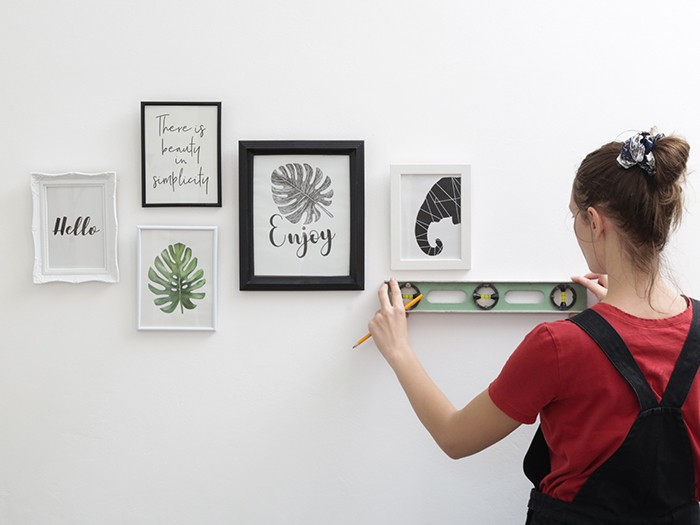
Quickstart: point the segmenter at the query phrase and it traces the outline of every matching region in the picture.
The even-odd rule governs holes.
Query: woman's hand
[[[605,299],[608,289],[608,276],[603,274],[588,273],[584,276],[576,276],[572,277],[572,281],[581,285],[588,289],[596,296],[599,301]]]
[[[461,410],[457,410],[440,389],[436,386],[421,365],[409,345],[406,316],[400,289],[396,280],[392,278],[388,287],[385,283],[380,287],[378,293],[380,308],[368,325],[377,347],[393,369],[417,416],[441,448],[452,458],[464,457],[475,453],[501,439],[518,427],[520,423],[506,415],[491,400],[486,390]]]
[[[391,278],[388,287],[385,282],[379,289],[378,294],[380,308],[368,324],[369,330],[377,347],[392,367],[396,359],[405,354],[411,352],[409,342],[406,318],[401,291],[396,280]],[[388,290],[391,294],[391,300],[389,299]]]

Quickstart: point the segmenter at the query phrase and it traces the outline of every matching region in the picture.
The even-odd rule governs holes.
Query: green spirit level
[[[537,283],[517,282],[448,282],[405,281],[399,283],[405,304],[421,293],[424,297],[410,310],[417,312],[477,312],[528,313],[577,313],[587,308],[587,290],[581,285],[570,282],[541,282]]]

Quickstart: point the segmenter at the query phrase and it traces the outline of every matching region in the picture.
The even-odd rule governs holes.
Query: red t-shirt
[[[528,334],[505,364],[502,371],[489,387],[489,394],[492,400],[504,413],[523,423],[534,423],[539,413],[544,435],[550,449],[551,471],[542,481],[540,488],[546,495],[571,502],[589,476],[619,448],[639,413],[640,407],[634,392],[600,349],[584,331],[572,322],[562,320],[540,324]],[[658,399],[662,396],[688,333],[692,317],[692,305],[679,315],[664,319],[645,319],[634,317],[608,304],[600,303],[592,307],[606,319],[624,340]],[[696,499],[700,500],[700,379],[694,382],[682,410],[695,460]]]

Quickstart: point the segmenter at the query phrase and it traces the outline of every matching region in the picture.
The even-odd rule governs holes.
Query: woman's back
[[[541,412],[541,424],[550,451],[551,471],[544,479],[540,488],[545,494],[571,502],[584,483],[622,444],[640,411],[639,403],[634,392],[598,346],[581,328],[567,320],[541,324],[528,335],[503,368],[502,372],[489,388],[489,394],[496,405],[508,415],[524,423],[532,423]],[[610,305],[601,303],[593,307],[622,337],[658,400],[663,394],[689,330],[692,317],[692,305],[679,315],[661,319],[644,319],[632,316]],[[683,407],[683,413],[689,432],[695,460],[696,480],[700,478],[700,383],[693,384],[687,401]]]

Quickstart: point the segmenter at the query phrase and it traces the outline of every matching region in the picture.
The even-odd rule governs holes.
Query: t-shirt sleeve
[[[555,342],[545,322],[534,328],[524,339],[507,361],[499,375],[489,386],[488,392],[491,399],[497,407],[513,419],[526,424],[534,423],[542,408],[556,397],[559,384],[558,356]]]

